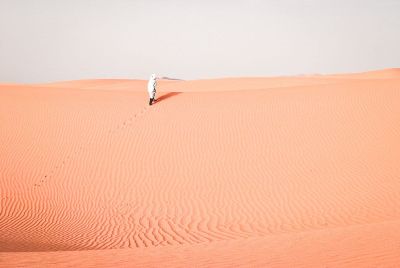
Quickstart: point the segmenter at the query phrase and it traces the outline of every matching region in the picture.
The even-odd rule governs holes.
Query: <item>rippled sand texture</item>
[[[37,85],[0,85],[0,267],[21,266],[150,267],[248,267],[396,267],[400,261],[400,69],[390,69],[371,73],[316,76],[266,78],[236,78],[190,81],[159,81],[159,101],[149,107],[145,88],[146,80],[89,80]]]

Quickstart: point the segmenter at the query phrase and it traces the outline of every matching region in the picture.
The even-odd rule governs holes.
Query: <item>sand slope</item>
[[[2,85],[0,91],[0,266],[52,266],[122,266],[202,266],[230,267],[237,266],[293,267],[395,267],[400,261],[400,164],[400,74],[394,69],[369,73],[329,76],[262,78],[234,78],[192,81],[160,81],[159,102],[149,108],[144,80],[87,80],[38,85]]]

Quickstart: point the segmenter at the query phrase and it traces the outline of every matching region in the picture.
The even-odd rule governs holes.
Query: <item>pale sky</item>
[[[396,67],[400,67],[400,0],[221,0],[204,0],[200,1],[178,0],[0,0],[0,82],[37,82],[97,78],[148,78],[151,73],[175,78],[190,79],[242,76],[266,76],[322,73],[354,72]]]

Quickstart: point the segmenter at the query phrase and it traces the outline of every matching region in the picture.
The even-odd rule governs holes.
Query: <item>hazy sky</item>
[[[261,76],[360,71],[400,66],[400,0],[233,0],[229,1],[207,0],[197,1],[185,0],[16,0],[0,0],[0,82],[38,82],[92,78],[147,78],[154,71],[157,75],[187,79],[235,76]]]

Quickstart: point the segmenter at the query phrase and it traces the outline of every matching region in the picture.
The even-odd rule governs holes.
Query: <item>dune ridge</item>
[[[231,78],[199,81],[159,81],[159,101],[153,106],[148,106],[144,80],[93,80],[65,82],[43,85],[0,85],[0,177],[0,267],[57,264],[61,266],[79,265],[86,266],[111,266],[176,266],[225,267],[254,265],[273,267],[354,267],[367,266],[394,267],[400,260],[397,249],[400,241],[397,233],[400,217],[400,168],[397,163],[400,158],[400,77],[394,69],[359,75],[353,74],[330,77]]]

